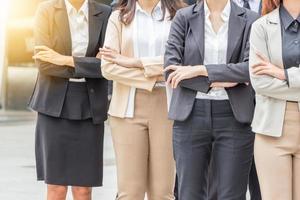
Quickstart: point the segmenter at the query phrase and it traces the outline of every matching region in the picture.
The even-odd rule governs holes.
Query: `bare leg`
[[[91,200],[92,198],[92,188],[87,187],[83,187],[73,186],[72,189],[73,196],[74,200]]]
[[[47,200],[65,200],[66,198],[67,192],[67,188],[66,186],[52,185],[47,185]]]

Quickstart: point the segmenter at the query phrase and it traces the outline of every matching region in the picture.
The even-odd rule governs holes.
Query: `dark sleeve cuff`
[[[98,59],[94,57],[73,57],[74,61],[75,69],[75,76],[79,78],[102,78],[101,67],[101,60]]]
[[[220,70],[220,66],[216,67],[216,65],[212,65],[212,64],[210,65],[205,65],[205,66],[207,73],[208,81],[212,83],[213,82],[218,82],[217,79],[217,77],[215,75],[218,70]]]
[[[207,72],[209,81],[212,82],[234,82],[241,83],[250,82],[250,76],[248,66],[248,62],[242,62],[244,63],[240,63],[232,64],[233,63],[225,64],[215,64],[205,65]]]
[[[179,83],[179,84],[181,87],[193,90],[204,93],[208,93],[211,88],[210,87],[211,84],[207,77],[195,77],[195,78],[184,80]]]

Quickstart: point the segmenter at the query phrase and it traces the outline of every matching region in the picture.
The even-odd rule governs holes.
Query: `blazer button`
[[[90,92],[93,93],[96,91],[94,89],[90,89]]]

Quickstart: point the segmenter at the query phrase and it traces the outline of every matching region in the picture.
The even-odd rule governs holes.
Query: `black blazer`
[[[103,78],[101,71],[101,61],[96,58],[99,47],[103,46],[107,24],[111,11],[111,7],[97,3],[93,0],[89,0],[89,42],[86,57],[74,57],[75,68],[64,66],[57,66],[50,63],[38,61],[36,63],[39,69],[39,73],[35,88],[31,99],[29,105],[32,109],[38,112],[55,117],[60,117],[64,102],[69,82],[69,78],[86,78],[91,111],[94,123],[101,123],[107,119],[107,80]],[[72,55],[71,42],[71,37],[67,13],[64,0],[53,0],[42,2],[39,6],[36,16],[35,31],[35,45],[44,45],[64,55]]]
[[[192,110],[196,95],[198,91],[206,93],[210,90],[210,84],[213,82],[238,82],[240,84],[233,88],[226,89],[235,117],[239,122],[248,123],[252,122],[254,107],[254,92],[251,85],[243,84],[250,81],[248,65],[249,55],[249,36],[252,24],[259,16],[255,13],[249,10],[240,7],[231,1],[231,12],[229,22],[229,26],[227,58],[227,64],[217,65],[206,65],[208,73],[208,77],[198,77],[182,81],[179,86],[173,93],[169,115],[169,118],[174,120],[183,121],[188,118]],[[204,56],[204,4],[203,1],[195,5],[179,10],[174,19],[171,28],[165,55],[165,67],[172,65],[182,65],[186,66],[190,65],[194,66],[203,64]]]

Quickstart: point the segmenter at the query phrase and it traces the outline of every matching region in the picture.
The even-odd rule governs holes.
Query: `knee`
[[[153,190],[149,190],[147,196],[148,194],[148,199],[151,200],[159,199],[164,200],[173,200],[175,198],[174,195],[174,191],[169,188],[162,189],[164,188],[158,189],[158,188]]]
[[[147,190],[148,199],[150,200],[154,200],[158,199],[163,200],[173,200],[174,198],[174,192],[175,184],[174,186],[175,180],[172,178],[170,178],[169,181],[161,180],[151,181],[148,186],[148,192]]]
[[[139,185],[137,184],[128,183],[126,184],[119,185],[118,192],[118,196],[117,200],[125,199],[127,200],[127,199],[131,200],[144,199],[144,198],[146,191],[146,186],[142,184]]]
[[[151,200],[161,199],[162,200],[174,200],[175,198],[175,196],[171,193],[167,194],[148,194],[148,199]]]
[[[75,197],[83,197],[90,196],[92,191],[92,189],[88,187],[77,187],[73,186],[72,188],[72,192]]]
[[[58,199],[61,199],[65,197],[67,193],[67,187],[65,186],[52,185],[48,185],[48,194],[52,196],[55,196],[57,200]]]

